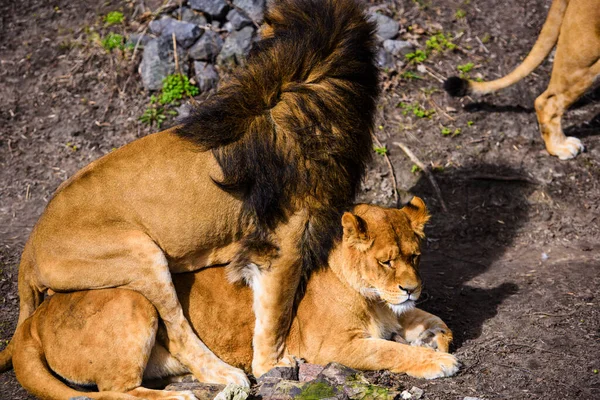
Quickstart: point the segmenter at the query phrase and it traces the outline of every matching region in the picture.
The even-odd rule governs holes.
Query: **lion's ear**
[[[427,208],[425,204],[421,198],[414,196],[411,201],[400,210],[400,211],[405,213],[409,220],[411,224],[412,229],[419,237],[424,238],[424,227],[427,222],[430,218]]]
[[[365,245],[368,249],[370,241],[367,232],[367,224],[365,220],[358,216],[349,212],[345,212],[342,217],[342,221],[344,240],[348,241],[352,245],[365,251]]]

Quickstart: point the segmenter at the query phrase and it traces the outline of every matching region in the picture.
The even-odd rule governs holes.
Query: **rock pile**
[[[242,63],[256,37],[256,30],[264,18],[265,0],[234,0],[230,3],[224,0],[190,0],[182,2],[180,7],[170,10],[149,24],[149,35],[130,35],[128,42],[133,44],[140,43],[143,47],[143,55],[139,70],[144,87],[149,90],[159,90],[165,77],[176,72],[178,63],[181,72],[188,74],[192,66],[200,91],[207,91],[216,87],[219,77],[216,67]]]
[[[230,2],[223,0],[188,0],[167,11],[149,24],[148,35],[131,34],[127,43],[143,46],[143,55],[139,70],[144,87],[149,90],[160,90],[165,77],[176,72],[178,63],[180,72],[189,75],[192,71],[201,93],[217,87],[219,80],[219,69],[241,64],[257,37],[257,29],[263,21],[266,4],[266,0],[234,0]],[[378,58],[379,65],[384,68],[395,68],[397,63],[406,54],[415,50],[413,45],[406,41],[396,40],[400,27],[397,21],[383,14],[371,12],[370,16],[377,24],[377,37],[380,43]]]
[[[300,364],[299,368],[275,368],[260,378],[251,398],[261,398],[265,400],[320,399],[329,399],[352,400],[356,399],[385,400],[392,400],[400,397],[400,392],[393,389],[371,384],[361,372],[336,363],[330,363],[326,367],[310,364]],[[192,390],[198,399],[212,400],[217,392],[225,389],[225,385],[215,385],[189,382],[171,384],[165,389],[170,390]]]

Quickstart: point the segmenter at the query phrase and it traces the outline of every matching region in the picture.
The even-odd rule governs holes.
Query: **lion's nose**
[[[404,287],[400,285],[398,285],[399,289],[400,289],[406,292],[409,296],[416,290],[418,286],[417,285],[409,287]]]

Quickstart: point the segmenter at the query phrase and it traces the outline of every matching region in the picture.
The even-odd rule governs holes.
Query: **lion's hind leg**
[[[46,249],[45,254],[50,254],[52,258],[40,263],[39,273],[41,285],[56,291],[69,291],[108,288],[120,288],[133,290],[144,296],[156,309],[166,328],[167,338],[164,344],[171,354],[181,362],[199,381],[215,383],[234,383],[249,386],[249,380],[244,372],[227,364],[218,358],[196,335],[184,315],[171,278],[168,262],[161,248],[144,233],[137,231],[118,231],[112,230],[104,232],[96,230],[92,240],[84,240],[90,235],[87,230],[78,235],[70,231],[70,237],[63,237],[60,242],[56,241],[54,245],[62,248]]]
[[[574,158],[578,153],[584,150],[582,142],[578,138],[565,136],[561,126],[561,119],[566,109],[576,101],[591,86],[600,74],[600,35],[597,30],[597,21],[594,15],[598,15],[598,11],[574,8],[586,2],[573,3],[569,4],[558,42],[550,83],[546,91],[535,100],[535,108],[542,137],[549,153],[558,157],[562,160]]]

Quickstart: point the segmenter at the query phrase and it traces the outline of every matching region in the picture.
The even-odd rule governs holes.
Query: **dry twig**
[[[444,212],[448,212],[448,209],[443,199],[441,191],[429,167],[422,163],[410,149],[404,144],[400,142],[394,142],[393,144],[401,148],[411,160],[415,164],[426,174],[437,196],[441,206]]]

